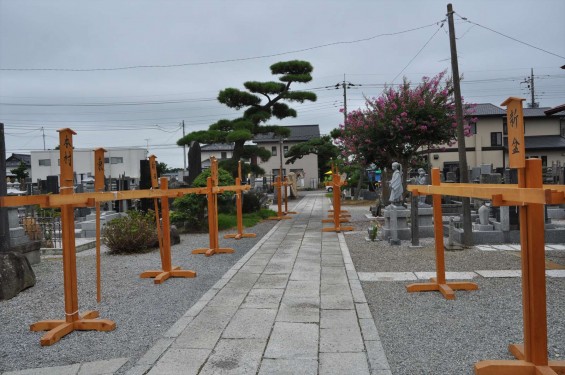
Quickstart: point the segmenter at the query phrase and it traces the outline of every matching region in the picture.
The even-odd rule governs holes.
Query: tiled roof
[[[313,138],[319,138],[320,134],[319,125],[305,125],[283,126],[286,128],[290,129],[290,136],[285,138],[285,141],[293,141],[297,142],[302,141],[307,141]],[[269,142],[278,141],[279,138],[272,133],[268,133],[264,134],[259,134],[254,138],[254,142],[258,143],[265,142]]]
[[[506,114],[506,111],[490,103],[483,103],[475,105],[473,116],[502,116]]]
[[[544,113],[551,108],[549,107],[543,107],[541,108],[525,108],[523,109],[524,115],[524,117],[549,117]],[[553,114],[553,116],[560,116],[565,115],[565,111],[563,111]]]
[[[533,150],[554,149],[565,150],[565,139],[559,135],[548,135],[544,136],[525,136],[525,150]],[[508,143],[505,137],[505,148],[508,148]]]
[[[23,162],[28,165],[32,164],[31,163],[31,155],[27,154],[22,154],[12,153],[12,155],[5,160],[8,161],[18,161]]]

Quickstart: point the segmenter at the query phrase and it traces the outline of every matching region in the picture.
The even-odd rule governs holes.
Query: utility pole
[[[455,101],[455,109],[457,128],[457,133],[460,179],[459,183],[468,183],[469,181],[467,160],[466,155],[465,138],[463,124],[463,112],[460,85],[460,75],[459,75],[455,33],[453,15],[454,11],[451,2],[447,6],[447,13],[449,28],[449,32],[451,55],[451,60]],[[462,197],[463,245],[467,247],[472,246],[472,229],[470,203],[470,198]]]
[[[45,152],[46,149],[45,136],[44,127],[41,128],[43,140],[43,148]]]
[[[534,77],[533,68],[531,68],[531,73],[530,77],[525,78],[521,83],[526,83],[531,95],[531,102],[527,104],[529,108],[538,108],[540,104],[535,102],[535,96]]]
[[[347,117],[347,88],[353,87],[359,85],[352,84],[351,82],[347,82],[344,73],[344,79],[341,83],[337,83],[335,86],[336,89],[339,89],[341,86],[343,89],[344,106],[343,104],[344,111],[344,127]]]
[[[186,144],[183,144],[184,163],[184,171],[188,170],[187,169],[187,159]],[[183,138],[185,137],[185,124],[184,119],[182,122]],[[184,177],[184,174],[183,175]]]

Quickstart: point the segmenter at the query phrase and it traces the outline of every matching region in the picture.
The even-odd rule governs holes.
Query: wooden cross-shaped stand
[[[192,254],[205,254],[205,256],[210,256],[216,254],[229,253],[233,253],[235,252],[233,248],[223,248],[219,247],[218,228],[217,196],[221,192],[225,191],[219,187],[218,168],[217,160],[215,157],[211,157],[211,176],[207,178],[207,186],[206,190],[208,209],[209,239],[209,248],[199,248],[192,251]]]
[[[172,277],[192,278],[196,277],[196,272],[191,270],[183,270],[178,266],[172,266],[171,250],[170,231],[169,206],[169,200],[168,196],[161,197],[162,221],[159,216],[159,211],[158,198],[154,198],[154,204],[156,219],[157,231],[159,244],[162,268],[161,270],[149,270],[140,274],[140,278],[154,278],[154,284],[160,284]],[[157,180],[156,158],[155,154],[150,156],[150,169],[152,188],[155,189],[159,188]],[[164,176],[160,180],[161,185],[159,189],[167,191],[168,187],[168,181]]]
[[[243,230],[242,205],[242,200],[243,194],[241,189],[236,192],[236,200],[237,222],[237,234],[228,234],[224,235],[224,238],[233,238],[237,240],[244,238],[253,238],[257,235],[253,233],[244,233]],[[236,178],[236,186],[241,186],[242,173],[241,166],[241,161],[238,161],[238,178]]]
[[[441,196],[434,193],[433,198],[434,228],[435,244],[436,266],[436,277],[432,278],[429,283],[416,283],[405,286],[408,292],[439,291],[445,298],[450,300],[455,299],[454,290],[474,290],[478,289],[477,284],[472,282],[447,282],[445,274],[445,259],[444,254],[443,231],[442,213],[441,204]],[[432,170],[432,185],[436,186],[440,185],[440,172],[437,167]],[[411,191],[414,195],[414,190]]]
[[[542,177],[542,164],[540,159],[525,159],[524,138],[524,129],[522,109],[522,103],[524,99],[511,97],[502,104],[507,106],[508,128],[509,150],[509,167],[518,169],[518,185],[458,184],[439,184],[439,169],[432,170],[432,186],[409,186],[408,188],[413,194],[434,195],[434,215],[436,215],[436,201],[439,207],[439,195],[448,195],[491,199],[493,206],[520,206],[520,233],[522,268],[522,295],[524,344],[511,344],[508,349],[518,360],[485,360],[475,364],[475,375],[554,375],[565,374],[565,361],[549,361],[547,346],[547,314],[545,268],[545,235],[544,204],[561,204],[565,202],[565,187],[555,185],[544,187]],[[436,234],[436,250],[438,242],[443,243],[443,239]],[[437,176],[434,181],[434,172]]]
[[[109,331],[115,329],[115,322],[107,319],[96,319],[99,315],[98,311],[87,311],[79,315],[77,284],[74,215],[74,206],[70,204],[62,204],[61,209],[64,283],[65,311],[65,320],[46,320],[37,322],[30,325],[31,331],[48,331],[40,340],[41,346],[48,346],[58,341],[64,336],[76,330],[86,330]],[[73,143],[72,138],[75,132],[68,128],[59,130],[60,148],[60,195],[69,196],[74,194],[73,151]]]
[[[333,210],[330,209],[331,215],[329,215],[330,219],[323,219],[322,222],[325,223],[332,223],[335,225],[332,227],[323,228],[322,231],[327,232],[331,232],[352,231],[354,228],[351,226],[342,226],[341,223],[350,221],[345,217],[349,216],[347,212],[341,210],[341,187],[346,185],[348,183],[344,180],[342,181],[337,168],[337,167],[332,165],[332,182],[327,185],[332,185],[333,203]]]
[[[281,180],[281,174],[278,174],[280,175],[276,177],[275,183],[272,184],[276,188],[277,192],[277,203],[278,207],[277,216],[268,217],[267,219],[270,220],[282,220],[291,219],[291,217],[286,215],[283,211],[282,208],[282,188],[284,184]]]
[[[97,303],[101,302],[101,240],[100,203],[98,200],[95,204],[96,216],[96,275],[97,297]],[[95,179],[94,188],[95,192],[101,192],[105,190],[104,154],[107,151],[103,148],[98,148],[94,150],[94,163]]]

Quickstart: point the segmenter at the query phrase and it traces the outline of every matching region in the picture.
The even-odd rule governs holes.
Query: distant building
[[[471,135],[465,139],[468,168],[479,167],[484,164],[490,164],[495,168],[508,168],[508,148],[506,114],[506,110],[489,103],[477,105],[473,117],[477,117],[477,122],[472,124]],[[561,161],[562,165],[565,161],[565,111],[558,112],[548,116],[544,112],[549,108],[523,108],[524,117],[526,158],[531,157],[541,158],[543,166],[551,166],[553,162]],[[447,148],[430,151],[430,161],[432,167],[437,167],[445,171],[455,171],[459,165],[459,160],[457,144]]]
[[[272,133],[260,134],[255,137],[252,142],[258,146],[270,151],[272,155],[269,160],[263,160],[258,157],[255,163],[265,171],[264,177],[271,181],[278,175],[281,164],[280,154],[282,144],[282,151],[283,155],[282,166],[284,176],[291,172],[295,172],[298,176],[299,186],[311,187],[317,187],[318,181],[318,160],[317,155],[313,154],[307,155],[300,159],[296,160],[294,164],[285,164],[287,159],[284,155],[292,146],[311,139],[320,137],[319,125],[297,125],[293,126],[283,126],[290,130],[290,137],[283,138],[281,143],[281,139]],[[224,159],[228,159],[232,157],[234,144],[209,144],[201,146],[202,156],[202,168],[209,168],[210,164],[210,157],[213,156],[220,160]]]
[[[12,153],[12,155],[6,159],[6,176],[12,178],[16,176],[10,171],[19,167],[22,162],[26,165],[28,174],[31,175],[31,156],[28,154],[20,154]]]
[[[146,160],[148,155],[147,149],[141,148],[106,148],[105,159],[105,177],[114,179],[121,176],[125,176],[134,180],[138,181],[140,177],[140,160]],[[59,150],[48,150],[44,151],[31,151],[31,177],[33,182],[40,180],[46,180],[48,176],[59,176],[60,170]],[[77,149],[73,151],[74,170],[76,177],[75,183],[91,182],[94,175],[94,151],[91,149]]]

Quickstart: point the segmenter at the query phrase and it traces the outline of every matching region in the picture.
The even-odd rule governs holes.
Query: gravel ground
[[[34,266],[37,282],[35,286],[24,291],[11,300],[0,301],[0,321],[3,327],[0,331],[0,372],[40,367],[66,365],[75,363],[123,357],[127,357],[131,360],[119,370],[122,374],[128,369],[207,291],[248,251],[275,225],[276,221],[265,221],[245,231],[258,234],[256,238],[246,238],[238,241],[222,238],[224,234],[234,231],[220,232],[220,247],[234,247],[235,254],[220,254],[208,258],[203,255],[192,255],[190,250],[208,246],[208,234],[181,235],[181,243],[172,247],[173,265],[197,272],[197,277],[192,279],[173,278],[160,285],[153,284],[153,279],[142,279],[138,276],[142,271],[160,268],[159,250],[137,255],[116,255],[102,254],[102,303],[96,304],[95,267],[95,251],[89,250],[77,254],[77,267],[80,311],[94,309],[100,311],[100,317],[116,321],[116,330],[109,332],[73,332],[52,346],[41,347],[39,341],[43,333],[29,331],[29,325],[39,320],[64,318],[64,301],[62,261],[60,257],[43,258],[40,264]]]
[[[479,290],[470,292],[456,292],[456,300],[446,301],[437,293],[407,293],[404,286],[410,282],[363,282],[362,285],[382,341],[393,375],[416,374],[474,374],[473,367],[477,361],[492,359],[513,359],[506,348],[511,343],[523,342],[521,291],[521,278],[492,279],[478,278]],[[363,216],[368,212],[368,207],[344,207],[350,211],[356,232],[344,235],[356,269],[364,272],[435,271],[433,239],[421,240],[422,249],[410,249],[410,241],[403,241],[400,247],[392,247],[383,241],[367,242],[365,238],[370,221]],[[550,359],[565,359],[565,278],[547,278],[548,347]],[[475,250],[446,251],[446,271],[465,271],[507,269],[520,269],[519,252],[487,252]],[[565,252],[548,252],[548,259],[565,267]]]

